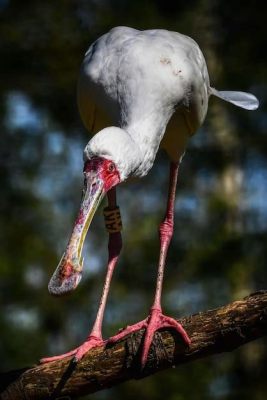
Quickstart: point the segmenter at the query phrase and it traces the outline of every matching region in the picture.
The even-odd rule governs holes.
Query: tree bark
[[[70,358],[64,360],[15,371],[0,375],[3,388],[6,381],[10,383],[1,394],[1,400],[39,400],[72,399],[110,387],[130,379],[140,379],[164,369],[210,355],[218,353],[231,351],[244,344],[267,334],[267,291],[261,291],[252,294],[243,300],[234,302],[222,307],[179,319],[190,337],[192,342],[189,348],[185,348],[179,337],[171,331],[165,330],[156,333],[153,342],[146,367],[141,371],[139,362],[143,331],[141,330],[118,343],[111,346],[100,347],[91,351],[76,365],[72,363]]]

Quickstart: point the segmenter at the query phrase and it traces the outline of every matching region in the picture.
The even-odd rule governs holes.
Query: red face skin
[[[98,157],[93,157],[93,158],[85,162],[83,171],[85,179],[84,180],[84,194],[87,187],[88,183],[90,184],[90,176],[94,175],[103,182],[103,192],[106,193],[114,186],[120,183],[120,178],[119,173],[116,168],[114,163],[110,160],[104,158]],[[82,207],[79,212],[78,216],[74,224],[82,224],[85,217],[85,213]],[[92,185],[91,194],[93,195],[96,190],[98,185]]]
[[[87,173],[92,171],[97,172],[99,178],[103,180],[104,184],[104,189],[105,193],[109,191],[112,187],[120,183],[120,176],[113,161],[104,158],[98,157],[93,157],[93,158],[85,162],[84,167],[84,173]]]

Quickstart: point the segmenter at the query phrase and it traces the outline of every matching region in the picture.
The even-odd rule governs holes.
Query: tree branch
[[[145,370],[141,371],[139,361],[143,330],[138,331],[119,343],[106,348],[102,347],[91,351],[76,365],[71,362],[69,358],[65,360],[36,366],[22,371],[15,371],[0,375],[0,379],[3,387],[5,380],[10,382],[1,395],[2,400],[35,400],[70,399],[101,390],[113,386],[130,379],[140,379],[164,369],[210,355],[222,352],[231,351],[244,344],[267,334],[267,291],[261,291],[250,295],[241,301],[236,301],[220,308],[179,319],[192,341],[190,348],[185,348],[179,337],[170,331],[166,330],[156,333]]]

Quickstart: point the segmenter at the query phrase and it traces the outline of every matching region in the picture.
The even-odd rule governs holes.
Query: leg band
[[[105,223],[106,228],[109,233],[116,233],[121,231],[122,229],[122,224],[120,210],[118,206],[114,208],[105,207],[103,211],[104,215]]]

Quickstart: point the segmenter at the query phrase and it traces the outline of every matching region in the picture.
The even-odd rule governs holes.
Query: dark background
[[[258,111],[247,112],[214,98],[210,100],[209,112],[205,124],[191,141],[182,165],[177,193],[175,234],[169,254],[164,285],[163,300],[165,312],[176,317],[218,306],[246,295],[256,290],[267,288],[266,258],[267,254],[267,182],[266,47],[266,7],[263,1],[244,2],[235,0],[228,2],[222,0],[152,1],[95,0],[17,1],[0,0],[0,267],[0,355],[2,372],[34,364],[41,357],[67,351],[83,341],[94,319],[105,271],[107,241],[101,209],[96,215],[86,241],[84,278],[78,288],[70,297],[54,298],[48,294],[47,285],[65,247],[80,200],[82,184],[82,150],[90,137],[81,124],[76,105],[76,82],[83,55],[90,43],[113,26],[124,25],[141,29],[164,28],[188,34],[198,42],[207,60],[212,85],[220,89],[252,91],[262,103]],[[159,154],[155,164],[148,176],[139,182],[123,186],[118,191],[124,225],[124,250],[112,284],[104,325],[104,334],[107,338],[120,327],[144,318],[151,303],[155,284],[158,249],[157,226],[163,215],[167,191],[168,161],[164,154]],[[92,395],[89,399],[137,399],[199,400],[220,399],[265,400],[267,391],[266,369],[267,343],[263,338],[232,353],[219,355],[155,375],[142,381],[132,381],[115,388]]]

